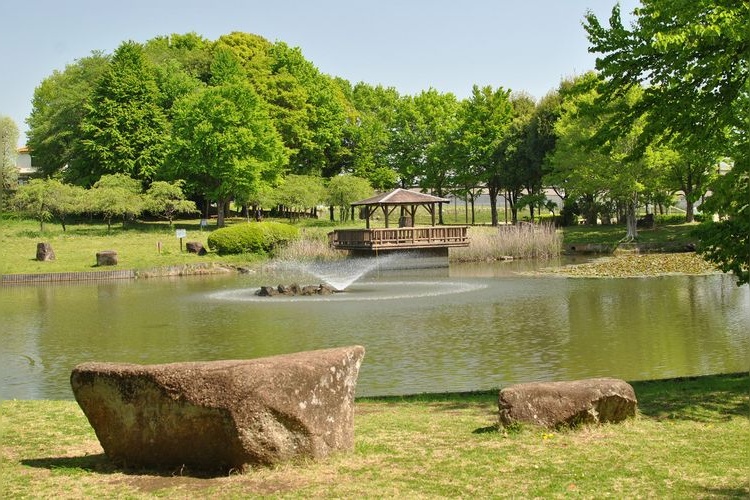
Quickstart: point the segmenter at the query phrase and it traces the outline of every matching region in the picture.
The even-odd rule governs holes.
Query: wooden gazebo
[[[338,230],[329,233],[329,239],[332,246],[337,249],[370,252],[411,249],[444,249],[446,256],[448,247],[468,246],[467,226],[436,226],[436,211],[442,203],[449,203],[448,199],[399,188],[392,191],[363,200],[352,203],[352,207],[363,207],[366,229]],[[431,226],[415,227],[416,213],[421,206],[431,215]],[[372,217],[380,211],[383,215],[385,228],[371,228]],[[401,209],[397,228],[390,228],[390,218],[397,208]]]

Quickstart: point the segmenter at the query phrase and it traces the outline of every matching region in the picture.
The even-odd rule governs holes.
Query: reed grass
[[[523,224],[492,227],[469,227],[470,247],[451,249],[450,260],[468,262],[501,260],[508,259],[549,259],[559,256],[562,250],[562,235],[552,224]]]
[[[333,249],[330,245],[327,233],[329,229],[325,228],[306,227],[300,230],[300,238],[292,241],[274,251],[274,257],[281,260],[302,261],[308,261],[321,260],[328,261],[341,259],[347,257],[347,252]]]

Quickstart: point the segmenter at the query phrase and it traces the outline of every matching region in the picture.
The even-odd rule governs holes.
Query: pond
[[[750,319],[750,292],[747,286],[737,288],[731,276],[721,275],[615,279],[577,279],[528,273],[538,263],[455,264],[443,269],[387,271],[375,269],[352,283],[345,292],[325,297],[267,298],[254,295],[259,286],[297,281],[316,285],[315,277],[286,269],[268,268],[257,274],[2,287],[0,291],[0,315],[3,324],[0,357],[0,399],[73,399],[68,379],[73,366],[84,361],[111,361],[149,364],[193,360],[239,359],[357,344],[367,348],[357,387],[358,396],[495,389],[520,382],[606,376],[638,380],[745,371],[750,357],[747,336]]]

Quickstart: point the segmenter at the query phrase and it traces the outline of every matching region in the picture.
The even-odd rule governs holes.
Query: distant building
[[[18,171],[18,180],[19,184],[23,184],[27,182],[37,174],[37,168],[32,165],[32,158],[30,153],[30,149],[26,146],[17,149],[17,158],[16,163]]]

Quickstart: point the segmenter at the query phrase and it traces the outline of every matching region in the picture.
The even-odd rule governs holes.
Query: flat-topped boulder
[[[119,466],[163,469],[184,466],[198,470],[241,470],[250,465],[269,465],[300,457],[319,459],[337,451],[351,451],[354,443],[353,404],[356,382],[365,350],[360,345],[247,360],[233,360],[146,365],[92,362],[77,365],[71,373],[71,383],[75,397],[94,430],[107,456]]]
[[[539,382],[514,385],[500,390],[498,404],[501,424],[506,426],[517,422],[529,423],[549,428],[572,426],[589,423],[620,422],[626,418],[635,415],[637,406],[636,395],[631,385],[622,380],[611,378],[594,378],[574,381],[552,382]]]

